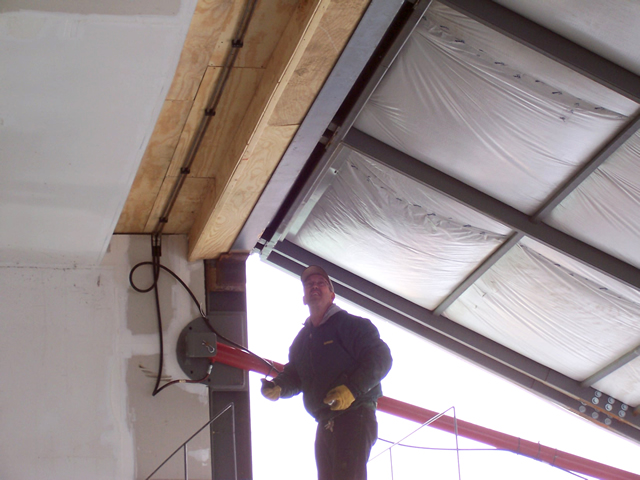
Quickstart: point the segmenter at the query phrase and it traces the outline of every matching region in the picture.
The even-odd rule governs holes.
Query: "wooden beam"
[[[197,178],[188,176],[185,180],[180,194],[177,198],[167,222],[163,229],[163,233],[168,234],[187,234],[194,223],[199,207],[208,193],[215,189],[215,180],[208,178]],[[165,177],[164,181],[152,211],[145,229],[145,233],[151,233],[157,226],[160,217],[165,207],[164,199],[168,199],[177,177]]]
[[[142,233],[145,227],[170,165],[180,138],[182,129],[191,108],[191,102],[166,100],[164,104],[135,178],[115,231],[119,233]]]
[[[246,1],[222,0],[199,0],[194,13],[172,84],[153,132],[116,228],[116,233],[147,233],[155,227],[148,227],[153,210],[159,202],[158,196],[167,191],[165,176],[172,171],[172,166],[184,159],[184,146],[193,124],[201,117],[207,97],[205,90],[214,84],[205,75],[211,56],[229,47],[235,26]],[[198,93],[199,101],[193,104]]]
[[[172,191],[170,186],[176,183],[195,135],[198,130],[230,51],[232,41],[238,33],[239,25],[250,0],[200,0],[197,5],[167,100],[157,122],[157,127],[151,138],[124,209],[116,233],[149,233],[155,229],[158,215],[167,203]],[[189,178],[214,178],[222,147],[235,132],[263,73],[264,68],[290,20],[299,0],[271,0],[257,3],[245,37],[245,47],[240,50],[230,82],[217,109],[220,114],[213,118],[202,142],[198,157],[193,162]],[[179,196],[195,201],[200,198],[200,182],[188,181]],[[178,223],[188,231],[193,223],[193,214],[190,223],[170,219],[170,223]],[[194,204],[189,208],[185,205],[184,211],[198,210],[199,204]],[[177,102],[181,102],[182,110],[176,113]],[[175,211],[169,217],[181,214]],[[179,139],[176,146],[176,135]]]
[[[199,0],[197,4],[174,77],[172,84],[167,96],[168,99],[188,100],[193,101],[200,88],[200,84],[211,59],[216,53],[222,57],[230,47],[237,23],[247,1],[221,0]]]
[[[286,125],[301,124],[307,112],[321,89],[369,4],[369,0],[334,0],[323,17],[316,32],[308,46],[298,66],[269,121],[269,125]]]
[[[266,70],[237,131],[222,157],[224,161],[216,166],[216,191],[207,197],[190,234],[189,259],[216,258],[230,248],[273,170],[294,134],[325,79],[366,7],[367,1],[355,2],[357,9],[347,1],[301,0],[276,49],[271,57]],[[254,154],[266,139],[261,138],[274,118],[274,113],[280,101],[292,103],[296,101],[293,97],[301,93],[294,88],[289,89],[291,98],[284,95],[295,74],[313,76],[318,73],[308,66],[319,63],[326,65],[320,81],[311,82],[310,92],[295,109],[283,109],[295,111],[293,115],[279,115],[274,124],[290,128],[279,131],[280,140],[271,144],[271,152],[282,151],[276,159],[269,157],[267,163],[274,166],[268,171],[262,170],[260,191],[255,192],[255,181],[258,177],[253,173],[265,159],[268,150]],[[334,37],[319,28],[330,7],[343,11],[347,9],[353,12],[351,21],[341,26],[347,32]],[[267,136],[272,139],[277,136],[276,129],[269,129]],[[312,41],[322,42],[321,38],[325,38],[323,47],[318,44],[311,50]],[[300,68],[306,55],[310,55],[305,68]],[[253,182],[243,183],[248,178],[252,178]],[[295,123],[287,125],[289,119]],[[332,39],[335,48],[330,47]],[[288,138],[281,137],[286,132]],[[333,24],[342,25],[334,20]],[[236,223],[232,226],[231,219]]]
[[[227,161],[226,152],[231,141],[237,134],[237,130],[243,119],[252,100],[252,93],[256,91],[264,74],[264,69],[250,68],[234,68],[231,72],[215,115],[211,120],[205,133],[191,169],[193,176],[214,178],[219,175],[220,164]],[[182,164],[178,162],[175,172],[177,172]]]
[[[190,232],[192,252],[200,258],[215,258],[228,251],[336,61],[367,6],[370,0],[272,0],[258,2],[245,36],[244,47],[240,50],[215,115],[210,122],[164,230],[165,234]],[[248,0],[199,0],[173,82],[116,229],[116,233],[149,233],[153,231],[184,165],[188,151],[207,108]]]

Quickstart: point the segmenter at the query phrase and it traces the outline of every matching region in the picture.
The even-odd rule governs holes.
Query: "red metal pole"
[[[457,431],[459,435],[497,448],[506,450],[535,459],[560,468],[604,480],[636,480],[640,479],[639,475],[619,469],[549,447],[480,426],[461,420],[457,420]],[[381,397],[378,402],[378,410],[409,420],[422,424],[434,417],[439,413],[387,397]],[[428,426],[455,434],[455,426],[453,417],[442,416]]]
[[[461,436],[500,449],[506,450],[544,462],[550,465],[574,472],[605,480],[640,480],[639,475],[539,444],[461,420],[457,420],[457,433]],[[233,347],[218,343],[217,356],[210,359],[234,367],[276,377],[277,372],[261,360],[252,355]],[[381,397],[378,402],[378,410],[387,413],[422,424],[434,417],[439,413],[387,397]],[[454,434],[456,426],[452,417],[443,416],[429,425],[430,426]],[[283,365],[275,362],[271,362],[277,370],[282,371]]]

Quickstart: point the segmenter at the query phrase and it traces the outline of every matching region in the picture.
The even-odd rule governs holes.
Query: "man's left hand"
[[[334,411],[345,410],[354,402],[355,398],[349,388],[344,385],[341,385],[333,389],[328,392],[324,399],[324,403],[330,405],[330,409]]]

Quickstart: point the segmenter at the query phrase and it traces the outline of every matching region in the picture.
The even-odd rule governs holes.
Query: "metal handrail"
[[[187,444],[201,432],[219,418],[227,411],[231,408],[232,422],[233,452],[234,462],[234,478],[237,480],[237,460],[236,443],[235,420],[235,409],[234,404],[232,401],[214,417],[199,429],[162,462],[145,480],[150,480],[152,476],[156,473],[177,453],[183,448],[184,454],[184,462],[185,480],[188,480],[187,449]]]
[[[417,432],[424,427],[434,422],[446,414],[448,411],[453,410],[454,426],[454,431],[456,446],[458,476],[458,480],[461,480],[460,457],[460,453],[458,439],[457,419],[454,405],[446,410],[432,417],[407,435],[394,443],[374,456],[368,461],[370,462],[377,458],[387,451],[389,452],[389,456],[391,471],[391,478],[393,479],[393,466],[392,449],[399,444]]]

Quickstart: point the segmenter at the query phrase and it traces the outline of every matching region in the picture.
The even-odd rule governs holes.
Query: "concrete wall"
[[[180,385],[170,387],[152,397],[159,352],[155,305],[152,293],[140,294],[131,289],[128,282],[129,271],[135,263],[150,260],[150,242],[147,236],[114,236],[101,266],[81,268],[0,267],[0,478],[15,480],[86,480],[145,478],[180,444],[208,420],[206,388],[200,385]],[[159,282],[165,337],[165,378],[185,378],[175,359],[175,342],[182,328],[199,314],[187,293],[168,275],[163,274]],[[194,291],[198,299],[204,300],[204,275],[202,262],[186,263],[187,240],[184,236],[164,237],[162,263],[176,272]],[[210,478],[208,439],[205,432],[190,449],[189,478]],[[153,478],[183,478],[182,456]],[[150,285],[150,267],[142,267],[135,278],[142,286]]]

